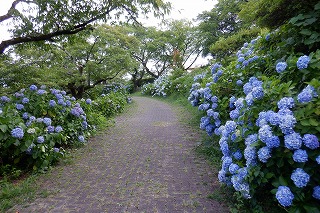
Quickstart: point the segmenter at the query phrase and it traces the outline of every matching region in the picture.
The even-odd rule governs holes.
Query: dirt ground
[[[192,130],[179,123],[177,115],[171,106],[163,102],[145,97],[133,97],[134,105],[126,112],[115,118],[115,125],[105,132],[93,137],[72,164],[56,167],[50,171],[49,175],[45,175],[37,184],[50,193],[47,197],[36,199],[34,203],[23,206],[15,206],[10,212],[28,213],[53,212],[59,213],[66,212],[112,213],[119,212],[173,213],[180,212],[228,212],[227,206],[206,197],[214,192],[219,187],[216,176],[212,174],[212,169],[204,160],[197,156],[194,150],[195,144],[201,139]]]

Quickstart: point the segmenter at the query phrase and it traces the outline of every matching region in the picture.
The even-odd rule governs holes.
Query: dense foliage
[[[266,211],[266,207],[258,206],[257,203],[270,202],[275,202],[284,209],[290,212],[319,212],[320,186],[319,178],[320,150],[319,144],[320,132],[319,124],[320,116],[320,74],[320,55],[317,23],[319,19],[320,3],[314,5],[313,10],[293,17],[278,29],[261,35],[247,42],[230,58],[219,59],[222,63],[214,63],[209,71],[189,75],[194,77],[194,82],[190,87],[189,102],[203,112],[199,127],[206,131],[212,138],[212,145],[220,148],[222,156],[221,167],[218,177],[220,182],[234,189],[236,193],[249,200],[254,207],[253,211]],[[155,95],[167,95],[172,87],[170,76],[164,76],[154,84],[146,86],[145,92]]]
[[[1,175],[8,166],[23,170],[30,168],[34,170],[45,170],[65,155],[67,149],[78,143],[85,143],[90,135],[98,128],[106,124],[106,119],[115,114],[122,111],[124,106],[127,102],[127,94],[125,89],[117,87],[117,90],[108,90],[100,91],[100,96],[94,99],[89,98],[78,100],[68,95],[62,90],[52,89],[47,89],[44,85],[39,88],[35,85],[31,85],[28,89],[23,89],[9,96],[1,96],[0,101],[0,147],[1,153],[0,157]]]

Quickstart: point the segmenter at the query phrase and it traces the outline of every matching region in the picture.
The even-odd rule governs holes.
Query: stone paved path
[[[193,149],[196,141],[200,140],[195,133],[180,124],[176,115],[170,106],[160,101],[143,97],[134,97],[135,105],[127,112],[117,117],[114,127],[90,140],[86,148],[81,151],[81,155],[70,165],[55,168],[38,183],[42,188],[47,189],[50,193],[48,197],[38,199],[33,203],[26,206],[16,206],[11,212],[19,211],[20,213],[35,212],[54,212],[58,213],[67,212],[87,212],[92,213],[111,212],[145,212],[149,213],[202,212],[228,212],[226,207],[211,199],[206,198],[219,186],[212,171],[205,161],[196,156]]]

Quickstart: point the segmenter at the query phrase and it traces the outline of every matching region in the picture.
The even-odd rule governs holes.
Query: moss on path
[[[81,150],[81,155],[77,157],[71,165],[59,166],[53,169],[50,174],[43,177],[38,183],[42,188],[49,191],[49,195],[45,198],[39,198],[26,206],[17,206],[12,209],[21,213],[32,212],[112,212],[199,212],[227,212],[227,208],[215,201],[206,197],[215,191],[218,185],[210,168],[205,161],[196,156],[193,148],[199,138],[179,123],[177,116],[169,105],[160,101],[143,97],[134,97],[135,105],[126,112],[115,119],[115,126],[103,133],[91,139],[85,149]]]

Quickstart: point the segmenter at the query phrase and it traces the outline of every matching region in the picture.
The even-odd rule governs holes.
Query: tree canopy
[[[99,20],[104,21],[110,20],[112,17],[117,18],[126,13],[126,21],[135,20],[140,14],[153,12],[155,16],[159,16],[168,13],[171,5],[160,0],[134,0],[136,1],[120,0],[115,1],[105,0],[96,1],[88,0],[58,0],[15,0],[5,15],[0,16],[0,22],[12,21],[10,31],[13,38],[0,42],[0,54],[2,54],[9,46],[27,42],[42,41],[48,41],[59,40],[61,35],[68,35],[75,34],[85,29],[90,28],[93,23]]]

